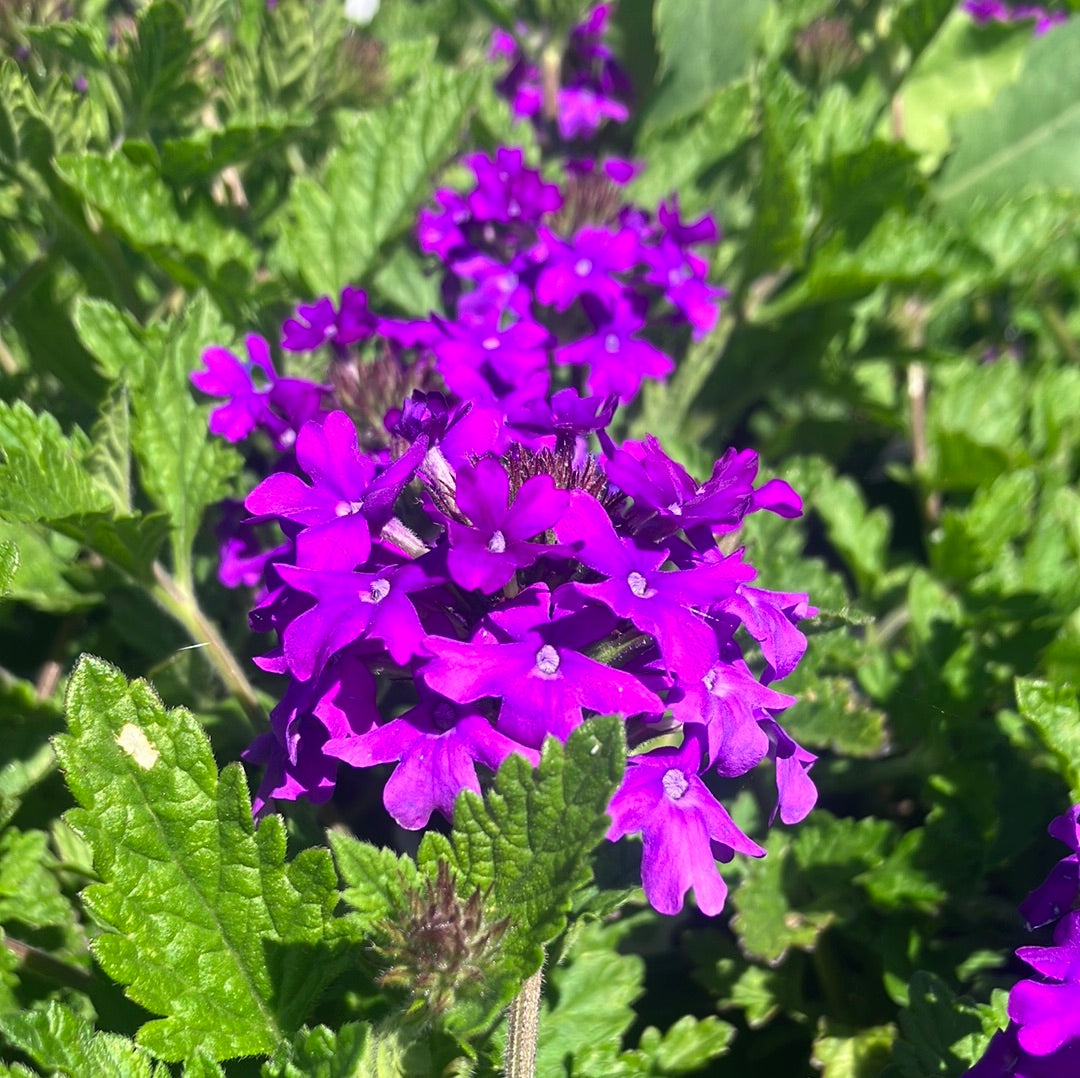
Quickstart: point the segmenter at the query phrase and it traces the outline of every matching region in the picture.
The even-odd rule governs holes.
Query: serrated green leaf
[[[638,1049],[631,1055],[648,1058],[651,1073],[667,1076],[697,1073],[707,1064],[725,1054],[735,1034],[734,1027],[714,1016],[698,1019],[691,1015],[685,1015],[662,1033],[655,1027],[648,1027],[642,1032]]]
[[[123,384],[114,384],[101,407],[98,419],[91,432],[93,446],[85,462],[96,486],[109,494],[115,514],[122,516],[132,513],[131,490],[131,433],[130,408],[127,391]]]
[[[582,926],[566,958],[551,969],[547,977],[555,1002],[546,1006],[541,1014],[536,1071],[538,1078],[560,1078],[568,1072],[568,1061],[572,1061],[572,1074],[610,1074],[617,1070],[615,1062],[623,1043],[623,1038],[635,1019],[633,1004],[643,993],[644,963],[639,956],[618,954],[614,948],[621,933],[618,925],[607,926],[593,922]]]
[[[1024,68],[1016,82],[1005,87],[988,107],[959,119],[957,126],[958,151],[947,162],[935,184],[937,198],[954,213],[965,214],[978,198],[995,198],[1031,185],[1080,189],[1080,70],[1072,61],[1080,48],[1080,25],[1073,19],[1052,33],[1041,36],[1028,47]]]
[[[166,526],[160,514],[116,517],[108,490],[97,484],[88,465],[93,450],[89,439],[77,427],[66,437],[53,417],[47,413],[36,415],[22,401],[10,406],[0,401],[0,451],[5,459],[4,482],[0,486],[0,514],[13,521],[42,524],[84,544],[136,578],[147,578],[150,565],[165,536]]]
[[[419,888],[421,880],[415,861],[405,855],[397,855],[392,850],[377,847],[337,831],[330,831],[328,837],[338,872],[345,884],[341,897],[357,914],[365,932],[369,933],[380,922],[402,906],[406,890]]]
[[[973,1005],[969,1000],[958,998],[938,976],[921,970],[911,978],[908,1006],[901,1012],[899,1020],[901,1035],[893,1048],[894,1068],[887,1072],[897,1078],[959,1078],[981,1057],[994,1031],[1005,1025],[1004,1015],[997,1015],[994,1007]]]
[[[206,508],[231,493],[231,480],[239,473],[241,461],[237,453],[209,434],[207,423],[208,408],[196,403],[189,388],[189,373],[196,366],[201,350],[209,343],[229,337],[218,314],[204,294],[197,297],[179,318],[164,325],[166,343],[163,354],[147,361],[148,374],[143,384],[131,392],[137,420],[133,440],[142,485],[155,503],[168,514],[173,527],[172,543],[176,570],[181,579],[186,576],[192,545]]]
[[[18,570],[10,582],[10,598],[44,611],[60,613],[87,608],[99,601],[101,597],[90,589],[75,586],[86,574],[77,564],[79,546],[75,541],[37,525],[10,522],[0,519],[0,539],[16,544],[19,551]]]
[[[21,831],[9,826],[0,837],[0,924],[7,926],[13,922],[31,928],[54,926],[67,928],[74,925],[74,910],[61,892],[59,882],[51,867],[53,860],[48,851],[49,836],[41,831]]]
[[[314,293],[337,294],[343,286],[361,280],[375,263],[384,245],[411,225],[415,209],[430,196],[433,175],[453,151],[479,89],[483,71],[457,73],[438,68],[383,110],[359,114],[345,127],[341,146],[331,151],[321,183],[304,177],[294,184],[285,212],[277,254],[281,263]]]
[[[217,223],[209,209],[200,202],[186,217],[181,215],[169,190],[151,165],[134,163],[121,153],[106,157],[92,153],[59,157],[56,163],[57,172],[134,249],[149,256],[178,283],[189,288],[215,285],[218,271],[231,262],[247,270],[253,269],[257,256],[256,251],[244,236]]]
[[[652,207],[675,192],[679,193],[681,206],[685,214],[694,214],[706,208],[707,195],[696,189],[695,182],[708,168],[731,152],[749,136],[752,116],[750,83],[744,79],[720,88],[713,93],[701,110],[682,122],[650,128],[642,140],[641,152],[649,160],[649,167],[641,171],[629,187],[629,195],[635,203]]]
[[[111,380],[119,380],[129,384],[139,385],[144,381],[150,351],[144,338],[145,331],[133,317],[103,300],[84,296],[77,299],[73,321],[81,342],[97,362],[103,374]]]
[[[1056,756],[1068,781],[1073,798],[1080,799],[1080,707],[1075,689],[1064,685],[1059,686],[1033,679],[1017,678],[1014,686],[1020,714],[1036,729],[1041,740]]]
[[[759,173],[754,185],[754,215],[747,233],[744,276],[748,283],[760,274],[800,266],[803,260],[804,235],[809,209],[809,161],[805,143],[807,95],[782,68],[772,70],[762,89],[760,146],[761,160]]]
[[[71,677],[67,701],[69,733],[56,739],[56,752],[80,808],[66,817],[92,848],[100,883],[91,884],[82,897],[94,917],[111,930],[96,939],[93,951],[100,965],[132,998],[161,1018],[143,1025],[135,1039],[165,1060],[180,1060],[200,1047],[217,1059],[268,1053],[301,1024],[312,1001],[342,967],[342,935],[332,916],[339,896],[328,850],[307,849],[289,864],[285,860],[285,836],[282,818],[270,815],[255,831],[243,772],[234,764],[218,776],[206,735],[193,717],[184,710],[166,711],[146,682],[131,682],[103,661],[84,656]]]
[[[903,287],[922,287],[940,285],[965,271],[978,271],[985,261],[939,224],[922,217],[912,217],[900,211],[890,210],[884,214],[858,246],[849,248],[844,237],[835,235],[817,249],[805,274],[756,313],[755,321],[767,322],[801,308],[828,302],[852,301],[867,295],[883,284],[893,284]]]
[[[11,591],[15,576],[19,567],[19,547],[11,540],[0,540],[0,598],[6,598]]]
[[[895,1030],[890,1026],[873,1026],[862,1030],[845,1034],[828,1032],[819,1034],[814,1040],[812,1064],[820,1070],[822,1078],[880,1078],[883,1069],[891,1059]]]
[[[49,1073],[61,1073],[70,1078],[101,1078],[105,1075],[115,1078],[164,1078],[169,1073],[163,1065],[155,1065],[151,1053],[124,1037],[109,1033],[96,1032],[90,1022],[55,1001],[50,1001],[40,1010],[0,1014],[0,1034],[11,1044],[23,1052]]]
[[[819,809],[803,822],[792,838],[776,831],[766,842],[767,857],[746,863],[744,879],[731,895],[737,913],[731,922],[745,954],[774,964],[791,948],[813,950],[819,936],[831,923],[862,904],[863,897],[854,877],[880,862],[895,830],[892,824],[867,817],[861,820],[835,819]]]
[[[695,110],[718,88],[743,76],[755,51],[759,26],[768,6],[767,0],[657,0],[653,11],[654,25],[660,61],[660,84],[648,111],[649,122],[670,121]]]
[[[455,1053],[453,1043],[423,1025],[389,1021],[377,1026],[357,1022],[345,1023],[336,1033],[324,1026],[301,1030],[293,1043],[278,1051],[262,1068],[263,1078],[408,1078],[451,1073],[447,1066]]]
[[[607,826],[606,808],[623,772],[626,756],[623,724],[613,717],[590,719],[571,734],[564,747],[552,738],[546,740],[539,766],[534,770],[524,758],[513,754],[503,763],[485,800],[466,790],[457,799],[450,840],[429,831],[420,847],[418,865],[433,876],[438,860],[447,860],[456,873],[458,893],[491,887],[490,909],[494,919],[510,918],[500,946],[500,964],[471,1008],[460,1007],[453,1017],[462,1034],[486,1024],[494,1010],[508,1002],[524,978],[541,966],[543,944],[563,931],[574,893],[589,881],[588,855],[602,838]]]

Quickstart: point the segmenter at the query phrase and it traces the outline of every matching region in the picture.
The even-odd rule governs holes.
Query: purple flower
[[[993,1037],[982,1059],[967,1072],[966,1078],[1066,1078],[1076,1073],[1080,1063],[1080,912],[1072,908],[1080,895],[1076,870],[1080,805],[1075,806],[1066,814],[1053,820],[1049,832],[1067,844],[1073,852],[1054,868],[1045,882],[1027,898],[1020,908],[1031,925],[1058,919],[1054,929],[1052,946],[1030,946],[1018,948],[1016,955],[1033,969],[1040,979],[1023,979],[1011,989],[1008,1005],[1009,1025]]]
[[[438,811],[448,820],[452,820],[454,801],[464,788],[481,793],[476,771],[477,762],[493,772],[512,751],[525,754],[535,765],[539,755],[495,730],[488,719],[471,707],[461,707],[427,692],[418,705],[397,718],[360,736],[332,739],[323,746],[324,753],[360,768],[391,762],[399,762],[384,789],[384,805],[400,826],[413,830],[426,826],[433,811]]]
[[[316,604],[289,623],[283,634],[284,652],[290,671],[304,682],[321,671],[330,657],[349,645],[364,640],[381,642],[396,664],[404,664],[421,652],[425,634],[409,594],[429,585],[425,573],[417,565],[407,564],[366,572],[313,569],[279,565],[280,575],[290,587],[315,598]]]
[[[579,648],[606,635],[611,624],[593,615],[567,613],[551,606],[551,596],[546,587],[539,584],[522,593],[503,617],[494,619],[506,643],[486,629],[467,642],[430,636],[425,645],[435,658],[421,670],[426,685],[457,703],[471,703],[487,698],[502,700],[498,729],[528,746],[539,748],[548,733],[563,741],[583,719],[583,709],[622,716],[663,711],[661,700],[632,674],[611,668],[584,655]]]
[[[674,368],[674,363],[668,355],[648,342],[635,336],[645,325],[645,320],[634,312],[628,304],[619,302],[609,318],[595,308],[588,310],[595,326],[593,334],[557,349],[555,354],[556,362],[563,364],[588,366],[587,386],[592,394],[603,396],[614,393],[625,403],[636,395],[643,378],[664,379]]]
[[[244,339],[248,358],[246,362],[220,346],[209,347],[201,356],[207,370],[191,372],[190,380],[196,388],[211,396],[228,398],[227,402],[212,411],[209,422],[209,430],[231,442],[241,441],[259,427],[269,434],[278,448],[284,450],[292,445],[300,426],[319,411],[326,388],[303,380],[279,378],[273,367],[268,342],[256,335],[249,335]]]
[[[624,286],[615,276],[631,269],[638,262],[639,239],[634,230],[623,228],[617,231],[588,227],[578,230],[572,241],[566,242],[546,230],[541,230],[539,236],[547,251],[547,257],[536,283],[536,297],[540,303],[552,306],[559,311],[566,311],[578,297],[587,294],[594,296],[605,308],[611,309],[623,296]]]
[[[661,913],[674,914],[681,910],[685,894],[693,887],[698,908],[707,915],[717,915],[723,907],[728,889],[716,868],[715,860],[729,861],[734,851],[761,858],[766,852],[746,836],[700,780],[702,745],[696,736],[688,734],[679,748],[665,747],[631,757],[627,763],[627,773],[609,808],[612,823],[607,836],[612,841],[630,833],[642,832],[642,880],[647,900]]]
[[[1050,11],[1038,5],[1014,5],[996,0],[964,0],[963,8],[978,23],[995,22],[1008,23],[1031,20],[1035,22],[1034,34],[1040,35],[1057,25],[1064,23],[1067,19],[1067,13],[1063,11]]]
[[[532,565],[548,549],[542,544],[528,541],[553,527],[566,511],[569,499],[566,491],[556,489],[550,475],[529,477],[510,501],[509,479],[503,465],[491,458],[483,458],[472,467],[460,467],[457,472],[456,496],[457,506],[470,519],[468,524],[452,521],[448,524],[450,544],[447,567],[454,581],[467,590],[477,589],[489,593],[502,588],[519,569]]]
[[[560,542],[574,545],[581,562],[608,578],[598,583],[575,583],[567,586],[583,597],[601,602],[618,617],[629,619],[638,629],[654,637],[669,668],[690,679],[702,678],[718,656],[715,631],[698,611],[731,597],[740,583],[756,575],[736,554],[717,563],[686,570],[661,570],[670,557],[667,549],[642,549],[630,539],[618,537],[607,513],[594,498],[581,490],[572,494],[571,507],[556,529]]]
[[[342,293],[339,308],[335,309],[329,297],[322,297],[310,305],[299,305],[296,310],[296,316],[285,321],[283,326],[282,349],[295,352],[313,351],[325,344],[330,344],[337,351],[343,354],[346,347],[369,338],[376,331],[376,319],[369,309],[365,291],[347,286]]]

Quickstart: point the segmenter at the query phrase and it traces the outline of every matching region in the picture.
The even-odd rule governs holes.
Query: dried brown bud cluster
[[[406,895],[406,905],[396,918],[384,921],[380,929],[385,942],[375,949],[389,964],[377,980],[381,986],[405,990],[412,998],[411,1011],[425,1010],[432,1014],[443,1014],[451,1007],[457,994],[481,982],[494,959],[500,941],[508,925],[507,918],[492,924],[486,923],[484,911],[486,894],[476,889],[465,903],[457,895],[454,878],[447,863],[440,862],[436,881],[427,880],[422,889],[410,889]]]

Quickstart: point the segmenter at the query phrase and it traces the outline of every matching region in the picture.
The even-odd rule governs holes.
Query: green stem
[[[206,653],[222,680],[239,701],[253,733],[263,724],[264,716],[255,691],[237,660],[214,624],[201,609],[193,593],[173,578],[158,562],[152,567],[156,584],[149,590],[153,598],[185,628],[195,642],[206,645]]]
[[[507,1015],[507,1037],[504,1055],[504,1078],[535,1078],[536,1055],[539,1027],[539,1012],[542,989],[543,965],[525,981],[519,993],[511,1003]]]
[[[5,936],[2,941],[4,947],[18,958],[22,968],[53,984],[73,988],[84,993],[89,991],[94,982],[92,975],[80,968],[62,961],[42,950],[10,936]]]

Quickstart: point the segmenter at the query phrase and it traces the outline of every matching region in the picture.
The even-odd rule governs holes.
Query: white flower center
[[[556,650],[550,644],[546,644],[536,653],[536,668],[542,674],[548,676],[552,676],[558,671],[560,663],[560,659]]]
[[[499,338],[492,336],[483,340],[482,346],[485,350],[492,351],[498,348],[500,344]]]
[[[627,580],[628,585],[632,593],[637,597],[642,598],[646,596],[647,586],[647,582],[644,576],[637,571],[633,571],[628,575]]]
[[[591,260],[587,258],[581,258],[574,264],[574,271],[577,276],[583,277],[589,274],[593,268]]]
[[[379,577],[370,583],[367,599],[361,594],[361,598],[373,603],[378,603],[385,599],[390,591],[390,583],[387,579]]]
[[[496,530],[487,543],[487,550],[492,553],[497,554],[503,553],[506,548],[506,540],[504,535],[500,530]]]
[[[689,781],[681,770],[673,768],[666,771],[662,778],[662,785],[666,796],[672,801],[676,801],[682,798],[689,788]]]
[[[619,349],[620,343],[620,339],[615,333],[609,333],[604,340],[604,350],[610,354],[615,354]]]

